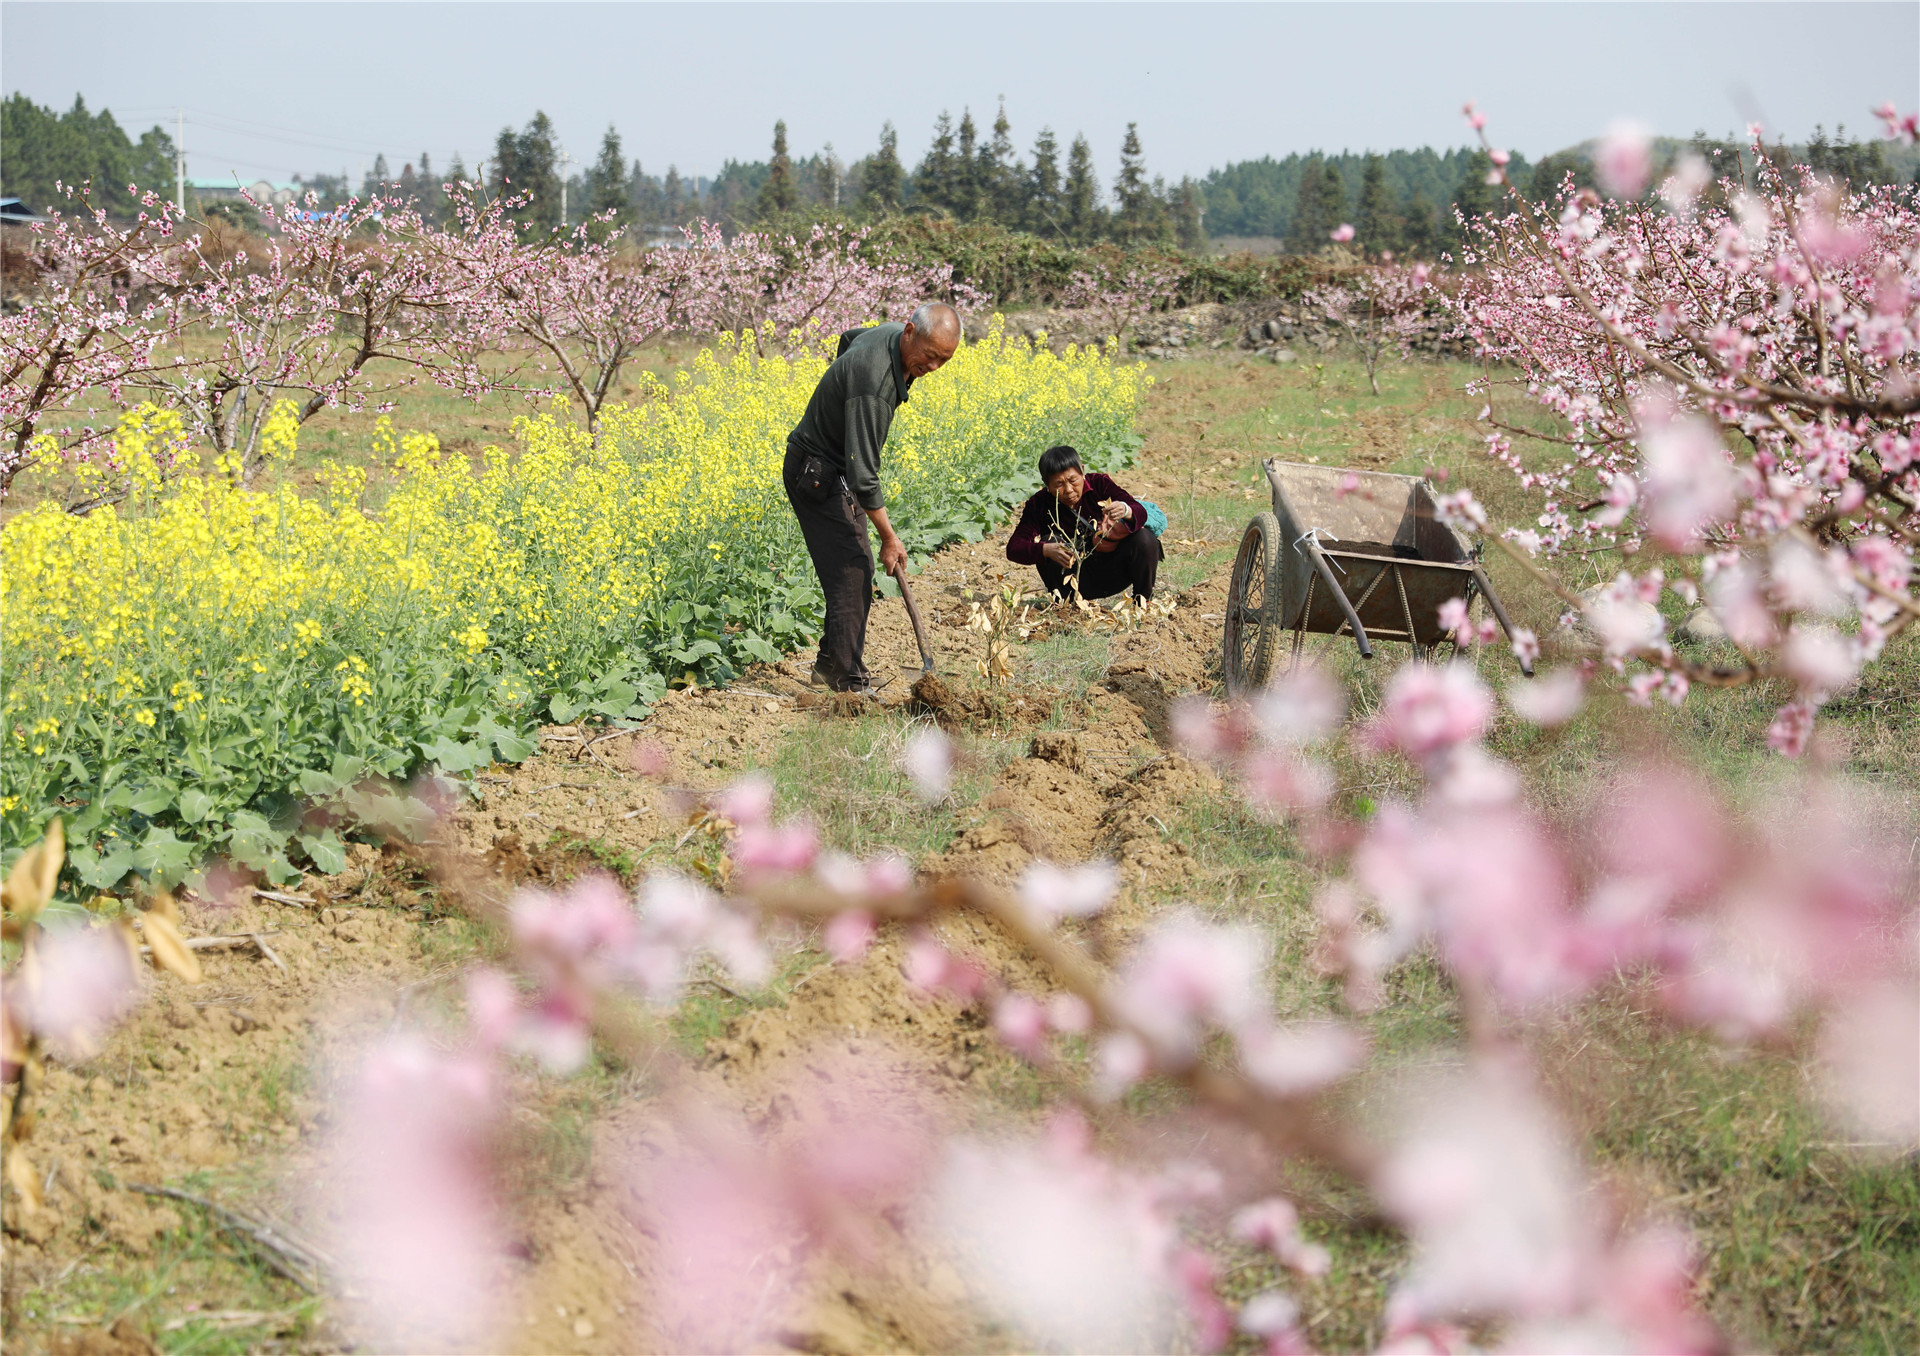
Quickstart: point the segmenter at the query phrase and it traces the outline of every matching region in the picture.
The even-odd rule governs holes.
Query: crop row
[[[779,481],[785,440],[829,359],[818,346],[775,357],[726,338],[667,383],[649,379],[633,404],[608,408],[592,436],[558,408],[516,420],[513,449],[489,448],[478,463],[443,454],[432,434],[379,432],[374,452],[398,465],[399,483],[376,512],[358,469],[330,464],[318,495],[238,489],[229,475],[139,476],[137,469],[170,435],[165,411],[135,410],[121,425],[118,451],[137,488],[126,504],[75,517],[43,504],[0,529],[5,728],[0,754],[0,811],[10,845],[34,841],[52,814],[68,816],[71,866],[85,886],[111,889],[130,873],[176,881],[211,854],[284,881],[303,859],[327,870],[340,862],[340,821],[379,813],[368,785],[522,759],[538,720],[637,719],[669,684],[718,681],[808,643],[819,627],[817,590]],[[1129,459],[1143,374],[1094,349],[1057,354],[1005,336],[999,325],[917,388],[895,421],[884,468],[887,497],[908,547],[917,554],[989,531],[1032,486],[1033,458],[1051,442],[1069,441],[1110,466]]]

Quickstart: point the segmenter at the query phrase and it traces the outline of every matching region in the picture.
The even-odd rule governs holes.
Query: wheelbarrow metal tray
[[[1421,477],[1269,460],[1265,464],[1281,534],[1278,624],[1292,630],[1335,635],[1358,619],[1365,635],[1429,646],[1447,638],[1438,621],[1439,606],[1450,598],[1468,598],[1480,576],[1465,541],[1440,519],[1428,485]],[[1325,586],[1328,573],[1338,584],[1338,592]],[[1316,552],[1328,571],[1323,575]]]

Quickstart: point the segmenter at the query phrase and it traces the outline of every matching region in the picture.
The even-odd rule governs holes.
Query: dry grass
[[[1658,1026],[1625,985],[1566,1014],[1537,1040],[1552,1093],[1572,1123],[1586,1130],[1598,1171],[1635,1216],[1672,1215],[1688,1223],[1703,1247],[1702,1301],[1743,1348],[1894,1353],[1920,1350],[1920,1164],[1860,1160],[1838,1146],[1806,1099],[1802,1048],[1731,1057],[1698,1038]],[[1356,364],[1287,367],[1204,359],[1161,366],[1143,418],[1150,462],[1178,466],[1163,505],[1192,548],[1168,557],[1167,580],[1178,589],[1218,569],[1267,495],[1256,462],[1268,454],[1413,472],[1436,466],[1473,488],[1499,519],[1519,522],[1534,511],[1509,475],[1482,458],[1462,366],[1388,366],[1376,401]],[[1784,774],[1762,739],[1777,693],[1741,690],[1697,693],[1680,712],[1644,712],[1607,700],[1552,736],[1503,722],[1492,740],[1551,813],[1576,812],[1591,776],[1650,743],[1678,751],[1738,799],[1753,802]],[[1291,838],[1225,797],[1200,797],[1162,816],[1193,855],[1179,898],[1265,923],[1277,936],[1276,999],[1283,1013],[1327,1008],[1333,997],[1310,967],[1312,871]],[[953,813],[913,809],[896,763],[905,724],[876,719],[825,725],[785,744],[771,765],[784,809],[810,812],[834,843],[860,852],[891,844],[917,854],[939,849],[953,831]],[[148,1261],[95,1257],[59,1285],[23,1298],[43,1335],[60,1315],[109,1315],[173,1286],[194,1287],[228,1310],[290,1311],[280,1333],[306,1332],[312,1312],[194,1221]],[[1345,1197],[1307,1176],[1289,1187],[1315,1207],[1307,1232],[1334,1250],[1333,1275],[1301,1292],[1311,1337],[1322,1350],[1365,1349],[1378,1340],[1380,1304],[1405,1256],[1394,1234],[1342,1214]],[[1920,816],[1920,641],[1904,640],[1828,716],[1847,746],[1842,771],[1878,788],[1893,815]],[[1418,958],[1391,975],[1392,1002],[1368,1021],[1377,1047],[1392,1060],[1454,1045],[1459,1016],[1442,974]],[[520,403],[500,398],[475,408],[428,390],[404,398],[394,423],[432,429],[455,451],[503,441]],[[597,1078],[557,1102],[540,1147],[555,1182],[577,1176],[586,1124],[619,1081]],[[328,412],[307,428],[296,463],[279,471],[304,485],[324,457],[365,463],[373,416]],[[1028,648],[1027,661],[1050,685],[1074,691],[1105,670],[1107,643],[1074,634]],[[1364,713],[1403,654],[1388,644],[1372,664],[1360,662],[1349,642],[1315,642]],[[984,734],[968,743],[953,804],[971,804],[1026,737]],[[1496,558],[1492,567],[1516,620],[1547,633],[1560,608]],[[675,1033],[690,1046],[719,1033],[742,1008],[735,999],[705,995],[683,1010]],[[167,1351],[245,1350],[263,1331],[185,1327],[156,1336]],[[1407,770],[1383,763],[1341,765],[1343,793],[1378,798],[1409,789]],[[1244,1298],[1276,1280],[1255,1257],[1222,1243],[1227,1292]],[[1013,1063],[995,1064],[991,1086],[1009,1111],[1032,1106],[1039,1093],[1031,1077]],[[1592,556],[1565,577],[1577,585],[1610,575],[1618,562]],[[1512,664],[1499,655],[1484,658],[1490,680],[1507,682]],[[463,935],[449,961],[480,947]],[[268,1070],[261,1095],[282,1095]]]
[[[1644,995],[1624,984],[1564,1014],[1536,1040],[1551,1092],[1571,1124],[1585,1132],[1598,1176],[1634,1218],[1679,1218],[1693,1230],[1701,1250],[1700,1300],[1742,1348],[1893,1353],[1920,1350],[1920,1161],[1862,1159],[1824,1122],[1809,1099],[1805,1042],[1779,1050],[1732,1053],[1652,1019]],[[1182,363],[1156,389],[1147,420],[1167,436],[1223,454],[1216,471],[1195,471],[1193,507],[1230,537],[1253,509],[1233,505],[1260,454],[1341,462],[1407,473],[1438,467],[1472,488],[1498,521],[1525,522],[1536,510],[1511,475],[1482,456],[1463,366],[1392,367],[1376,410],[1357,367],[1331,364],[1325,372]],[[1524,771],[1531,795],[1552,815],[1578,812],[1595,776],[1652,747],[1701,769],[1731,802],[1751,810],[1788,782],[1794,769],[1765,748],[1764,731],[1783,695],[1765,686],[1695,693],[1680,711],[1647,711],[1604,697],[1568,728],[1549,734],[1506,720],[1492,734],[1493,748]],[[1308,903],[1315,878],[1290,838],[1224,797],[1190,803],[1168,822],[1193,854],[1194,878],[1182,894],[1260,921],[1277,935],[1276,1001],[1283,1012],[1330,1006],[1333,996],[1307,966],[1314,931]],[[1826,717],[1841,750],[1836,771],[1875,793],[1875,818],[1913,831],[1920,818],[1920,638],[1904,637]],[[1334,1275],[1301,1295],[1313,1339],[1323,1350],[1359,1349],[1380,1336],[1369,1328],[1403,1253],[1387,1234],[1324,1214],[1308,1230],[1335,1251]],[[1429,960],[1414,958],[1392,975],[1392,1001],[1368,1020],[1377,1049],[1389,1059],[1417,1057],[1456,1042],[1459,1016],[1449,988]],[[1369,664],[1344,640],[1310,644],[1343,680],[1357,714],[1366,714],[1404,653],[1390,644]],[[1515,621],[1550,635],[1560,605],[1496,555],[1491,566]],[[1347,761],[1338,766],[1343,794],[1375,798],[1412,789],[1405,768]],[[1555,565],[1575,587],[1611,577],[1619,559],[1598,555]],[[1482,656],[1483,670],[1496,687],[1514,678],[1512,662],[1502,653]],[[1249,1293],[1271,1280],[1251,1260],[1230,1284]],[[1538,418],[1529,409],[1501,409],[1512,422]]]

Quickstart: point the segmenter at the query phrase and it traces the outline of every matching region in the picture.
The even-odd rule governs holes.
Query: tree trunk
[[[251,489],[266,460],[259,450],[263,425],[271,408],[271,400],[263,390],[251,421],[243,421],[246,428],[245,445],[240,449],[241,469],[241,489]]]
[[[242,387],[231,392],[231,402],[223,411],[216,408],[209,420],[209,426],[217,458],[232,464],[241,425],[244,418],[247,388]],[[228,473],[233,474],[244,484],[244,467],[236,467]]]

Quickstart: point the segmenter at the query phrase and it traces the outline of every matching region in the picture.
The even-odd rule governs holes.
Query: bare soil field
[[[432,1024],[459,1004],[461,970],[500,949],[486,905],[600,870],[632,883],[656,867],[697,868],[702,845],[686,833],[690,798],[758,768],[774,776],[781,813],[809,813],[832,845],[860,853],[898,845],[924,877],[966,874],[1009,882],[1033,860],[1115,860],[1126,883],[1119,905],[1081,934],[1097,956],[1115,958],[1154,911],[1190,899],[1217,914],[1254,915],[1279,938],[1283,1009],[1320,1002],[1311,964],[1310,871],[1284,832],[1251,821],[1211,773],[1168,747],[1167,708],[1183,692],[1217,693],[1225,572],[1243,523],[1266,499],[1256,460],[1267,454],[1395,470],[1469,466],[1457,368],[1399,368],[1391,400],[1366,398],[1364,377],[1222,360],[1170,365],[1148,399],[1145,452],[1120,481],[1170,514],[1161,583],[1172,615],[1120,633],[1063,612],[1043,614],[1008,686],[989,690],[977,672],[982,638],[965,628],[968,597],[1032,575],[1004,561],[1001,537],[940,552],[913,581],[931,631],[939,682],[923,683],[912,632],[897,600],[875,604],[867,651],[881,699],[849,712],[806,686],[807,654],[756,669],[728,688],[671,692],[637,733],[551,726],[526,764],[489,769],[425,844],[357,844],[347,872],[308,878],[282,898],[187,901],[188,933],[234,935],[235,946],[202,951],[203,985],[159,978],[152,998],[94,1060],[52,1068],[34,1139],[49,1206],[5,1239],[4,1322],[10,1351],[61,1353],[336,1351],[361,1345],[343,1312],[296,1283],[209,1202],[300,1240],[325,1236],[317,1144],[326,1127],[329,1068],[358,1039],[400,1022]],[[767,990],[743,994],[709,978],[666,1018],[657,1059],[605,1050],[572,1079],[521,1070],[513,1127],[534,1170],[515,1184],[513,1307],[500,1350],[619,1353],[683,1348],[652,1300],[672,1274],[630,1186],[674,1149],[671,1104],[696,1093],[730,1106],[764,1143],[833,1131],[793,1075],[823,1068],[921,1090],[898,1114],[957,1128],[1019,1123],[1038,1113],[1037,1074],[997,1044],[979,1009],[924,997],[901,976],[902,937],[885,933],[858,963],[833,965],[812,938],[796,938]],[[1786,1348],[1826,1348],[1844,1332],[1895,1347],[1912,1329],[1913,1244],[1885,1241],[1908,1187],[1863,1178],[1808,1148],[1793,1116],[1793,1061],[1757,1057],[1736,1076],[1697,1052],[1655,1086],[1633,1085],[1651,1046],[1630,1004],[1567,1035],[1599,1047],[1614,1073],[1566,1093],[1598,1125],[1666,1119],[1666,1128],[1620,1142],[1616,1176],[1637,1206],[1679,1209],[1709,1242],[1706,1304],[1737,1331]],[[1017,1341],[981,1317],[955,1267],[911,1242],[904,1227],[864,1270],[833,1266],[779,1302],[781,1343],[797,1351],[997,1351]],[[1308,1179],[1287,1184],[1338,1260],[1302,1314],[1320,1349],[1354,1349],[1377,1339],[1378,1298],[1401,1260],[1401,1245]],[[961,756],[952,794],[933,808],[912,799],[898,757],[913,729],[932,720],[951,729]],[[983,921],[949,918],[942,939],[1041,992],[1050,985],[1035,961]],[[1381,1019],[1383,1041],[1431,1039],[1455,1018],[1416,968]],[[1259,1289],[1252,1253],[1215,1239],[1232,1289]],[[1770,1197],[1766,1162],[1792,1128],[1801,1167]],[[1174,1136],[1199,1131],[1148,1090],[1145,1123]],[[1518,617],[1545,630],[1554,609],[1502,579]],[[1338,654],[1361,713],[1380,682]],[[1345,793],[1390,791],[1392,773],[1353,769]],[[1534,761],[1604,756],[1594,749],[1541,749]]]

